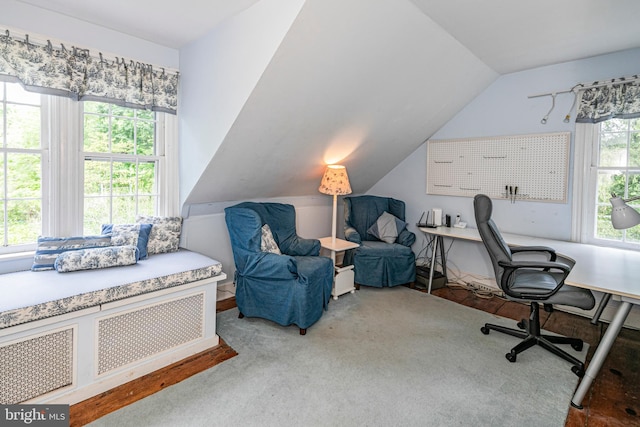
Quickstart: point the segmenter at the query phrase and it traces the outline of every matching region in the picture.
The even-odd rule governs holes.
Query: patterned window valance
[[[117,59],[113,61],[103,59],[101,53],[98,58],[92,57],[87,49],[55,47],[49,42],[45,45],[40,45],[29,42],[28,36],[21,40],[11,37],[8,30],[5,35],[0,36],[0,80],[20,82],[26,90],[43,93],[70,97],[77,100],[87,100],[108,102],[124,106],[166,112],[175,114],[177,110],[178,73],[155,69],[150,65]]]
[[[618,79],[608,83],[601,83],[597,82],[591,86],[583,89],[579,89],[579,99],[577,110],[576,123],[598,123],[613,118],[620,118],[627,119],[640,117],[640,80],[635,76],[631,79]]]

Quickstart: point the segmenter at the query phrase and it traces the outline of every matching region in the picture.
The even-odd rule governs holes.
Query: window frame
[[[83,147],[84,125],[83,102],[64,97],[41,94],[41,132],[40,136],[41,148],[41,172],[42,226],[41,235],[52,236],[71,236],[84,234],[84,157]],[[177,115],[156,111],[155,141],[156,151],[154,156],[157,165],[156,180],[157,191],[156,214],[162,216],[176,216],[179,211],[178,156],[178,119]],[[5,258],[36,250],[36,241],[27,244],[4,246],[0,242],[0,261]]]
[[[601,127],[600,123],[593,124],[589,123],[576,123],[576,130],[574,142],[575,147],[574,151],[573,206],[572,212],[573,220],[572,240],[594,245],[635,250],[640,250],[640,244],[630,242],[599,238],[595,236],[598,204],[597,197],[598,174],[600,170],[598,163],[599,159],[599,148]]]

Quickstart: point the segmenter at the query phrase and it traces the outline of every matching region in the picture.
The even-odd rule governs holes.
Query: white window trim
[[[638,250],[638,244],[595,238],[594,231],[596,226],[595,220],[597,176],[598,148],[600,125],[596,124],[576,123],[576,129],[574,141],[574,163],[572,192],[573,196],[572,211],[572,232],[571,237],[573,241],[602,246]]]

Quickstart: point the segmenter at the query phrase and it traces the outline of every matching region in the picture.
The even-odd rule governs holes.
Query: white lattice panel
[[[138,309],[98,320],[98,375],[105,373],[200,338],[204,336],[204,293],[199,293],[194,295]]]
[[[8,344],[0,348],[0,404],[14,404],[28,400],[68,385],[73,384],[73,354],[74,328],[62,330]]]
[[[481,192],[493,198],[511,198],[505,187],[518,188],[516,199],[555,202],[567,202],[570,137],[570,132],[554,133],[483,138],[440,140],[432,140],[428,142],[427,174],[427,194],[462,196],[472,197]]]

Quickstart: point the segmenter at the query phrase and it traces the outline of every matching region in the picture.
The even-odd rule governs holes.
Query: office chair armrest
[[[512,253],[535,252],[541,252],[548,253],[551,261],[556,261],[556,253],[554,249],[550,247],[542,246],[510,246],[509,248]]]
[[[345,239],[348,241],[360,244],[362,243],[362,240],[360,235],[356,230],[354,227],[345,227]]]
[[[503,268],[511,270],[515,270],[523,268],[530,269],[540,269],[547,270],[554,269],[563,271],[565,273],[565,277],[571,271],[571,267],[563,263],[550,261],[524,261],[518,260],[509,262],[507,261],[499,261],[498,264]]]

